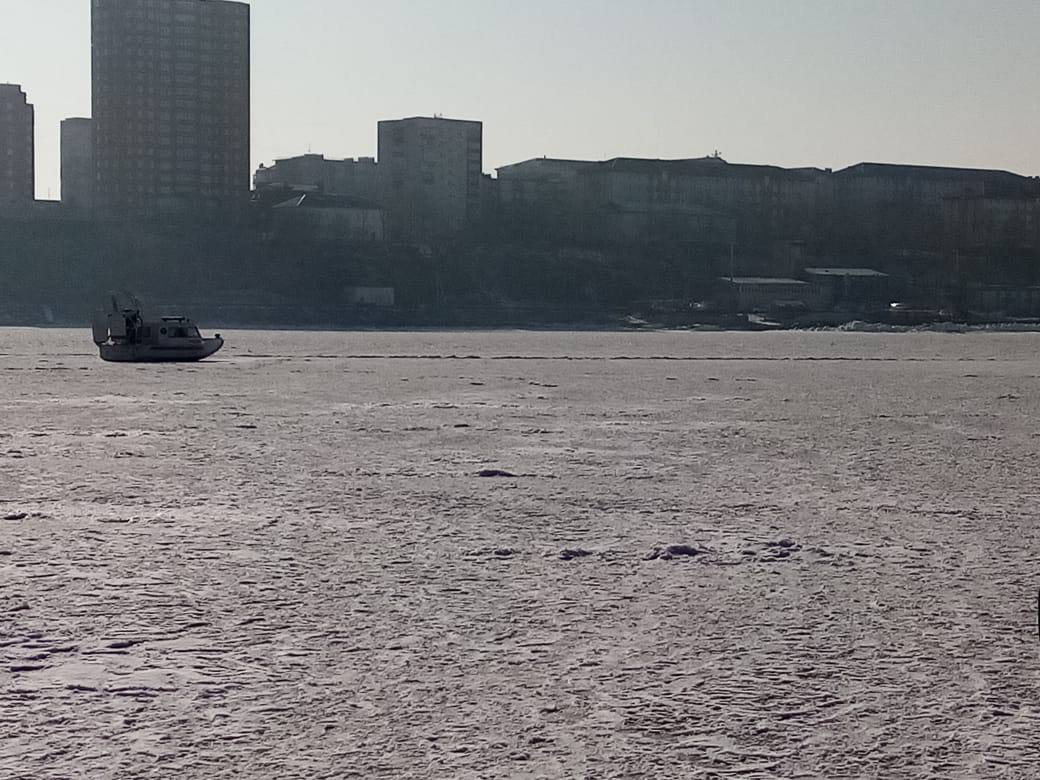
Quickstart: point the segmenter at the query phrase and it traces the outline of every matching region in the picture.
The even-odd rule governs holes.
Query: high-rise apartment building
[[[384,191],[383,201],[389,212],[391,234],[394,239],[423,241],[452,235],[479,221],[481,209],[482,169],[482,122],[422,117],[378,122],[378,163]]]
[[[250,179],[250,6],[227,0],[92,0],[92,73],[97,207],[114,214],[152,214],[220,209],[247,199]]]
[[[61,121],[61,172],[61,201],[64,206],[79,210],[88,211],[93,208],[94,198],[94,141],[93,120],[86,118],[70,118]]]
[[[28,103],[27,96],[19,85],[9,84],[0,84],[0,206],[29,205],[35,197],[34,142],[34,107]]]

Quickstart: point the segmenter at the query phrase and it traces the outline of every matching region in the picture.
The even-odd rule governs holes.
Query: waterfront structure
[[[273,187],[315,191],[330,195],[341,195],[361,198],[379,202],[382,196],[378,166],[374,157],[364,157],[353,159],[327,159],[321,154],[309,154],[279,159],[271,166],[261,165],[254,174],[254,185],[257,190]]]
[[[872,269],[851,267],[810,267],[803,270],[812,288],[812,298],[817,306],[824,308],[834,308],[848,310],[879,309],[887,307],[890,302],[889,293],[889,275]]]
[[[34,200],[35,186],[34,108],[19,84],[0,84],[0,206],[30,206]]]
[[[717,280],[722,300],[733,310],[744,313],[766,311],[783,306],[803,305],[810,308],[813,302],[811,285],[804,281],[787,278],[757,277],[727,277]]]
[[[481,122],[438,118],[415,117],[378,123],[378,161],[384,189],[383,201],[388,210],[393,240],[423,242],[452,236],[480,222],[483,189],[482,162],[483,127]]]
[[[97,206],[107,213],[118,215],[159,215],[174,212],[220,210],[248,201],[250,170],[250,6],[228,0],[92,0],[92,74]]]
[[[84,211],[92,211],[94,202],[94,140],[93,121],[88,118],[70,118],[62,121],[60,131],[61,155],[61,202],[64,207]]]
[[[991,316],[998,320],[1007,317],[1035,318],[1040,317],[1040,286],[1019,284],[1003,285],[974,284],[968,287],[966,296],[968,308],[972,311]]]

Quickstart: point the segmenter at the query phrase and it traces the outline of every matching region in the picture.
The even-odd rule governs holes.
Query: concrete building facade
[[[222,209],[247,202],[250,176],[250,6],[228,0],[92,0],[92,74],[97,206],[105,212],[118,215],[151,214]]]
[[[34,108],[28,101],[26,94],[18,84],[0,84],[0,205],[29,207],[35,198],[35,157],[34,134],[35,123]]]
[[[814,237],[820,182],[827,174],[816,169],[789,170],[773,166],[735,165],[717,157],[672,160],[618,158],[601,162],[535,159],[498,169],[501,206],[507,226],[526,235],[583,242],[596,241],[636,243],[675,242],[769,247],[775,241],[806,240]]]
[[[384,240],[384,217],[382,208],[376,203],[355,197],[320,193],[295,192],[286,200],[272,207],[272,213],[277,230],[282,233],[295,232],[298,237],[320,241],[377,242]]]
[[[452,236],[480,222],[483,189],[482,162],[483,127],[481,122],[434,118],[417,117],[378,123],[378,161],[384,189],[383,201],[389,213],[391,236],[394,240],[424,242]]]
[[[588,175],[599,166],[599,162],[548,158],[542,157],[497,168],[498,204],[503,225],[508,234],[524,239],[574,241],[586,233],[585,222],[589,218]]]
[[[944,248],[944,202],[948,199],[1011,198],[1034,197],[1038,194],[1036,180],[1007,171],[923,166],[861,163],[833,174],[833,208],[828,220],[830,226],[828,243],[832,251],[858,253],[862,255],[919,257],[940,256]]]
[[[63,206],[83,211],[92,211],[94,204],[94,184],[95,180],[94,157],[94,139],[93,120],[86,118],[69,118],[61,122],[60,152],[61,162],[61,201]]]
[[[332,195],[351,196],[379,202],[383,196],[378,166],[374,157],[364,157],[353,159],[327,159],[321,154],[307,154],[289,158],[277,159],[273,165],[268,167],[261,165],[254,175],[254,186],[258,189],[269,187],[287,187],[291,189],[310,190]]]
[[[1013,197],[965,197],[947,198],[943,204],[943,208],[946,236],[946,251],[970,255],[986,254],[995,255],[1040,250],[1040,195]]]

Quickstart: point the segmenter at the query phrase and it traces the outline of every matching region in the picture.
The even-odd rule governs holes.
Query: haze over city
[[[461,0],[429,6],[397,0],[375,4],[328,0],[252,1],[253,165],[312,149],[333,158],[376,154],[375,121],[383,117],[439,114],[485,121],[485,170],[540,155],[601,159],[617,156],[692,157],[718,150],[732,161],[838,168],[864,160],[1007,169],[1030,175],[1040,174],[1040,107],[1035,99],[1035,75],[1040,69],[1040,5],[1030,1],[920,0],[913,2],[738,2],[650,0],[637,6],[615,2],[524,2]],[[59,196],[58,127],[64,117],[90,115],[90,3],[73,0],[1,1],[6,30],[0,52],[0,79],[22,84],[37,110],[37,197]]]

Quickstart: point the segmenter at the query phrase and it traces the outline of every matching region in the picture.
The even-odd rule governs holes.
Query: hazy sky
[[[729,161],[840,167],[863,160],[1006,168],[1040,176],[1040,2],[1033,0],[445,0],[253,0],[253,162],[314,150],[332,157],[375,155],[377,119],[437,114],[485,121],[485,169],[541,155],[579,158],[700,156],[718,149]],[[58,125],[63,117],[90,115],[89,0],[0,0],[0,82],[23,83],[37,111],[37,185],[39,197],[58,194]]]

